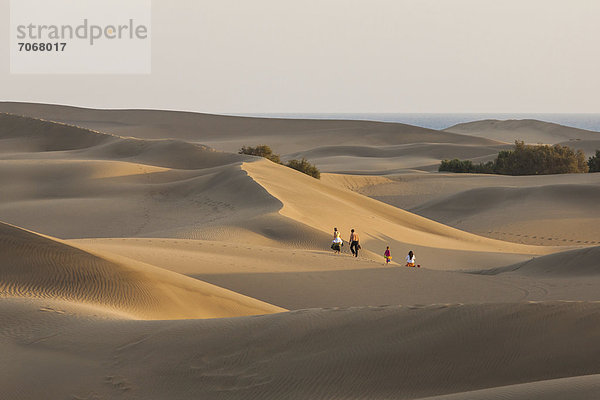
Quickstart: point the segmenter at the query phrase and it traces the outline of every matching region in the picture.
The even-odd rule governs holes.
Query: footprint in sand
[[[53,308],[49,307],[42,307],[38,310],[40,311],[47,312],[51,312],[61,314],[65,314],[65,311],[61,310],[57,310]]]

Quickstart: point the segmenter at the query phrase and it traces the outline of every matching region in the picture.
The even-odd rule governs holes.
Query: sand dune
[[[85,148],[112,141],[115,137],[110,135],[61,123],[51,122],[39,119],[22,117],[15,115],[0,113],[0,138],[2,141],[2,152],[36,152],[70,150],[75,150]]]
[[[600,390],[600,375],[586,375],[588,376],[573,377],[540,381],[522,384],[505,386],[496,388],[446,395],[423,398],[422,400],[500,400],[533,399],[556,400],[568,399],[573,400],[586,400],[594,398]]]
[[[500,187],[489,187],[478,189],[472,189],[426,203],[411,209],[415,213],[463,230],[509,241],[542,245],[547,244],[600,244],[600,210],[597,205],[600,194],[600,185],[588,185],[566,184],[522,188]]]
[[[577,128],[570,127],[548,122],[533,120],[502,120],[485,120],[459,124],[445,129],[445,131],[455,133],[475,136],[508,143],[512,143],[516,140],[520,140],[534,144],[540,143],[545,144],[554,144],[562,142],[571,141],[572,145],[576,147],[577,140],[600,140],[600,133]]]
[[[566,185],[570,184],[583,185],[600,185],[600,174],[568,174],[533,176],[510,176],[483,174],[465,174],[443,173],[430,174],[421,172],[414,172],[402,174],[379,176],[361,176],[326,174],[321,179],[329,184],[353,190],[359,193],[403,209],[411,209],[427,202],[439,200],[448,196],[472,189],[492,187],[506,187],[523,188],[553,185]]]
[[[464,272],[406,268],[399,264],[382,265],[381,259],[373,261],[362,257],[353,259],[346,248],[344,255],[337,255],[325,250],[306,250],[299,248],[270,247],[222,241],[205,241],[157,238],[133,239],[110,238],[106,239],[80,239],[67,241],[80,248],[101,254],[116,254],[199,279],[263,301],[289,309],[317,308],[343,306],[376,306],[384,304],[473,303],[504,303],[528,301],[550,301],[554,300],[587,301],[597,300],[600,279],[586,277],[585,283],[572,276],[538,276],[510,275],[494,276]],[[466,256],[465,265],[474,265],[469,269],[477,269],[483,264]],[[403,254],[393,252],[395,259],[403,260]],[[524,256],[512,255],[517,261]],[[506,254],[503,260],[511,260]]]
[[[177,140],[142,140],[134,138],[126,138],[55,122],[7,114],[0,114],[0,139],[3,145],[0,154],[5,153],[9,159],[18,157],[31,158],[46,158],[99,159],[120,160],[180,169],[194,169],[207,168],[249,159],[249,157],[215,151],[209,147]],[[21,153],[33,153],[25,156]]]
[[[277,226],[272,232],[280,232],[283,241],[303,241],[301,235],[290,238],[290,233],[296,229],[296,224],[270,214],[278,210],[281,204],[241,171],[240,162],[256,158],[218,152],[203,146],[180,141],[122,138],[23,117],[4,116],[2,121],[17,127],[16,131],[5,131],[0,128],[0,142],[26,143],[39,138],[52,142],[52,152],[45,147],[37,147],[24,153],[0,147],[0,165],[6,173],[0,174],[0,182],[7,192],[0,200],[0,214],[6,222],[63,238],[76,237],[153,236],[212,238],[232,235],[232,231],[270,244],[268,230],[271,225]],[[69,143],[83,140],[90,133],[96,140],[81,143],[83,148],[72,150]],[[18,138],[18,131],[30,136]]]
[[[466,231],[513,242],[541,245],[570,244],[585,245],[600,244],[600,211],[597,206],[600,195],[600,185],[580,185],[572,184],[522,188],[494,187],[469,190],[415,207],[411,211],[423,216]]]
[[[97,110],[53,105],[0,102],[0,111],[61,122],[122,136],[131,136],[147,139],[181,139],[210,146],[221,151],[236,152],[244,145],[268,144],[286,160],[304,156],[310,159],[326,172],[373,173],[384,174],[414,168],[434,170],[441,159],[462,157],[485,161],[497,153],[502,144],[496,141],[402,124],[362,121],[257,118],[152,110]],[[327,148],[315,148],[316,143]]]
[[[579,149],[585,153],[587,157],[595,156],[597,150],[600,150],[600,139],[592,140],[580,140],[578,139],[574,141],[570,141],[559,143],[559,144],[571,147],[572,148]]]
[[[110,136],[108,141],[79,150],[45,151],[6,154],[0,162],[11,174],[2,175],[2,183],[11,189],[11,194],[0,202],[0,215],[9,223],[63,238],[102,237],[171,237],[221,240],[233,237],[242,242],[258,245],[279,245],[328,249],[332,227],[339,226],[344,232],[353,227],[363,233],[364,256],[377,259],[388,244],[403,252],[408,252],[410,246],[421,254],[419,259],[432,268],[471,268],[475,265],[496,267],[527,259],[530,254],[546,254],[548,250],[494,241],[458,231],[347,191],[326,185],[288,168],[253,157],[216,152],[202,146],[178,141],[131,139]],[[119,162],[112,168],[125,170],[100,179],[90,179],[105,173],[106,165],[98,160]],[[18,120],[24,129],[38,121],[27,118],[6,116]],[[131,169],[139,168],[141,172],[131,176]]]
[[[498,143],[491,140],[439,131],[403,124],[366,121],[256,118],[216,115],[186,112],[151,110],[101,110],[44,104],[0,102],[0,112],[4,112],[71,124],[123,136],[131,136],[148,139],[158,139],[171,138],[198,142],[226,151],[236,151],[243,145],[250,145],[264,143],[269,144],[282,154],[313,148],[314,144],[331,145],[347,144],[356,145],[394,145],[418,142],[492,145]],[[255,143],[247,143],[250,138]]]
[[[578,249],[535,258],[526,262],[520,263],[514,265],[482,271],[481,273],[486,274],[514,273],[521,275],[528,275],[542,277],[598,277],[600,274],[600,247],[589,247],[591,248]]]
[[[495,158],[500,150],[506,149],[510,146],[504,145],[489,146],[481,145],[465,145],[449,143],[411,143],[411,144],[391,146],[324,146],[284,155],[283,160],[307,158],[325,172],[382,175],[397,173],[412,169],[428,171],[437,171],[441,161],[450,158],[472,159],[483,162]]]
[[[586,376],[600,373],[597,361],[600,306],[596,303],[560,303],[505,305],[438,305],[422,307],[368,307],[344,309],[315,309],[264,316],[229,319],[170,321],[117,321],[81,316],[74,318],[70,309],[54,303],[46,304],[58,312],[39,312],[42,303],[3,302],[0,306],[0,343],[5,361],[0,366],[4,396],[17,399],[50,398],[136,397],[148,399],[177,398],[234,399],[326,398],[413,399],[446,394],[469,392],[486,389],[496,396],[546,392],[551,387],[580,391],[595,389],[595,379]],[[37,376],[38,385],[23,385],[23,376]],[[534,382],[549,381],[548,386]],[[48,371],[64,371],[58,375]]]
[[[562,244],[591,245],[599,237],[597,220],[599,216],[596,205],[597,190],[600,186],[600,174],[579,174],[513,177],[496,175],[407,173],[382,177],[324,174],[322,179],[329,184],[349,189],[397,207],[409,210],[443,223],[481,235],[513,242],[548,246]]]
[[[268,223],[268,213],[277,211],[281,204],[265,192],[242,172],[239,165],[234,164],[213,168],[194,170],[167,170],[140,164],[91,160],[25,160],[0,160],[0,165],[7,173],[0,176],[1,183],[8,193],[0,199],[0,214],[7,222],[63,238],[92,237],[164,236],[171,237],[209,238],[227,235],[230,229],[252,237],[268,239],[259,233],[253,233]],[[287,229],[285,221],[281,221],[280,230]]]
[[[396,249],[403,249],[407,252],[410,247],[417,249],[422,261],[429,267],[439,269],[459,268],[474,261],[464,252],[482,255],[477,261],[487,265],[504,256],[512,254],[538,254],[549,251],[542,248],[511,244],[501,241],[491,240],[453,229],[446,226],[346,190],[324,184],[303,174],[264,160],[243,164],[243,169],[272,195],[283,203],[280,214],[290,219],[299,221],[317,230],[324,232],[330,231],[332,226],[352,228],[356,228],[361,234],[365,249],[378,253],[383,251],[387,243]]]
[[[51,238],[38,235],[0,222],[0,296],[5,297],[26,297],[60,299],[100,306],[138,318],[152,319],[207,318],[260,314],[282,311],[282,309],[194,279],[138,262],[94,255]]]
[[[492,140],[470,125],[472,136],[395,124],[360,121],[289,120],[232,117],[150,110],[97,110],[19,103],[0,103],[0,110],[31,116],[0,115],[0,221],[0,244],[0,397],[29,400],[43,398],[99,399],[103,398],[304,399],[589,399],[599,393],[600,282],[597,203],[600,174],[530,177],[426,173],[443,158],[487,159],[504,146],[495,136],[519,132],[558,141],[573,140],[589,145],[599,133],[566,129],[532,121],[485,128]],[[285,158],[307,156],[326,169],[355,175],[325,174],[320,181],[267,160],[218,151],[268,143]],[[329,246],[334,225],[347,241],[350,228],[358,230],[363,248],[359,258],[331,253]],[[404,254],[413,249],[422,268],[402,268]],[[388,244],[396,262],[384,267],[381,254]],[[437,222],[400,208],[412,209],[435,218]],[[512,243],[521,240],[545,246]]]
[[[290,309],[391,304],[403,304],[491,302],[508,302],[540,299],[541,293],[533,288],[534,282],[505,280],[498,282],[488,277],[450,271],[419,270],[402,267],[396,263],[385,267],[379,262],[361,258],[354,260],[347,252],[343,255],[336,255],[326,251],[278,248],[224,242],[171,239],[85,239],[67,241],[85,250],[95,251],[101,254],[115,254],[147,263],[224,287],[239,293]],[[581,291],[570,299],[585,300],[595,297]]]

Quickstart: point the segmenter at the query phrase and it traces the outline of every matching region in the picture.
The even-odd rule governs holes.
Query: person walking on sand
[[[343,245],[343,240],[341,239],[341,235],[337,228],[334,228],[333,239],[333,241],[331,247],[337,254],[341,253],[341,249]]]
[[[388,245],[385,252],[384,253],[385,263],[387,266],[392,259],[391,253]]]
[[[358,257],[358,252],[361,247],[360,248],[359,240],[359,236],[355,231],[354,229],[351,229],[350,240],[349,239],[350,245],[350,249],[352,253],[355,257]]]
[[[409,267],[415,267],[415,262],[416,258],[412,250],[410,250],[406,258],[406,266]]]

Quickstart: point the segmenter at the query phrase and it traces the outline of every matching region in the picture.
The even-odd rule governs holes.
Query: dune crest
[[[540,143],[545,144],[554,144],[562,142],[569,142],[571,146],[578,148],[578,141],[583,140],[600,140],[600,132],[591,131],[583,129],[566,126],[554,123],[530,119],[516,120],[500,120],[488,119],[485,120],[463,123],[455,125],[444,130],[446,132],[469,135],[510,143],[519,140],[534,144]]]
[[[112,311],[119,311],[134,318],[151,319],[212,318],[271,313],[283,311],[281,308],[190,278],[143,263],[118,257],[95,255],[57,240],[9,225],[0,222],[0,295],[4,297],[52,298],[103,306]]]
[[[600,187],[597,183],[579,184],[574,182],[569,184],[551,185],[527,187],[485,187],[468,190],[430,201],[409,210],[423,216],[453,227],[486,236],[514,242],[542,245],[591,245],[600,244],[600,209],[597,202],[600,197]]]
[[[509,243],[486,238],[455,229],[341,188],[327,185],[306,175],[264,160],[254,162],[242,164],[242,168],[272,195],[283,203],[280,214],[327,233],[343,221],[344,225],[355,227],[362,233],[362,241],[367,244],[371,241],[382,241],[385,236],[409,244],[425,244],[430,243],[432,248],[455,249],[484,252],[505,252],[525,254],[539,254],[547,251],[542,248]]]
[[[93,110],[59,106],[0,103],[0,108],[36,118],[0,114],[0,188],[0,292],[0,393],[9,399],[98,399],[102,398],[179,399],[425,399],[591,399],[599,392],[600,247],[564,251],[580,245],[595,245],[599,174],[524,177],[429,173],[441,159],[457,156],[482,161],[508,145],[484,138],[390,123],[247,118],[146,110]],[[466,221],[504,227],[500,222],[524,221],[550,233],[540,216],[565,232],[567,218],[582,234],[582,243],[561,241],[545,247],[511,243],[459,230]],[[265,159],[213,150],[209,146],[228,151],[262,143],[270,145],[282,158],[308,156],[324,169],[355,173],[344,176],[325,173],[320,181]],[[351,227],[358,231],[363,247],[358,258],[351,257],[346,245],[342,254],[334,254],[329,247],[335,225],[347,242]],[[408,250],[415,251],[420,268],[402,267]],[[448,220],[434,221],[406,210],[421,208]],[[393,253],[392,263],[386,265],[382,257],[387,245]],[[362,171],[386,176],[359,176]]]
[[[523,275],[542,277],[569,277],[573,278],[586,277],[596,277],[600,275],[600,246],[562,252],[535,258],[528,261],[504,267],[490,269],[480,272],[481,274],[494,275],[505,273],[513,273]]]

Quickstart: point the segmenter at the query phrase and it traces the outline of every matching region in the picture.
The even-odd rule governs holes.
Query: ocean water
[[[515,119],[534,119],[584,129],[595,131],[600,131],[600,114],[516,114],[475,113],[471,114],[465,113],[447,114],[425,113],[416,114],[412,113],[350,113],[346,114],[342,113],[338,114],[332,113],[315,114],[289,113],[275,113],[273,114],[241,114],[247,116],[285,118],[333,119],[369,120],[373,121],[392,122],[403,123],[433,129],[444,129],[457,124],[461,123],[487,119],[496,119],[500,120]]]

